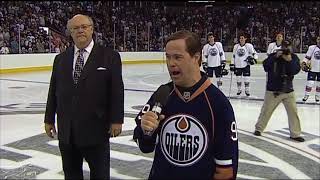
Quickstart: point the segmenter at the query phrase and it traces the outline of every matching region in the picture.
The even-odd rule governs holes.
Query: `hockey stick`
[[[229,88],[229,93],[228,98],[230,101],[230,96],[232,83],[233,71],[231,71],[231,76]]]

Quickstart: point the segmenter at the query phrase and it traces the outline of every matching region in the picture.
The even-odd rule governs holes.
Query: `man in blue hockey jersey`
[[[199,37],[194,33],[183,30],[173,34],[167,39],[165,51],[166,51],[166,60],[168,71],[171,77],[172,81],[159,87],[146,104],[135,119],[137,125],[134,130],[133,138],[137,143],[141,151],[145,153],[149,153],[155,151],[154,161],[148,179],[235,179],[237,174],[238,162],[238,145],[237,128],[233,109],[230,103],[224,94],[213,85],[205,74],[200,71],[201,59],[201,45]]]

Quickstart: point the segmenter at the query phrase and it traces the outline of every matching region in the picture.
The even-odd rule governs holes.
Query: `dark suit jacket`
[[[55,114],[57,114],[58,137],[59,141],[66,144],[70,143],[71,132],[73,135],[73,143],[80,146],[96,145],[106,143],[109,137],[108,131],[112,123],[123,123],[124,113],[124,89],[122,77],[122,68],[120,54],[111,49],[107,48],[95,44],[84,67],[77,85],[74,84],[72,71],[73,73],[74,46],[70,47],[65,51],[55,57],[49,89],[44,123],[55,124]],[[107,68],[104,70],[98,70],[99,67]]]

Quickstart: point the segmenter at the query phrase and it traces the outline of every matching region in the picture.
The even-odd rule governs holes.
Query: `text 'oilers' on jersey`
[[[168,101],[161,114],[165,114],[165,119],[161,121],[158,128],[152,136],[144,135],[141,128],[141,116],[152,108],[154,104],[154,93],[147,103],[138,115],[136,119],[137,126],[134,130],[134,138],[142,152],[146,153],[155,151],[154,159],[150,174],[148,179],[212,179],[217,166],[223,168],[233,168],[234,177],[236,177],[238,164],[238,145],[237,128],[233,109],[230,103],[223,93],[217,88],[205,77],[204,81],[200,84],[192,94],[182,93],[171,82],[165,85],[171,87],[172,91],[169,96]]]

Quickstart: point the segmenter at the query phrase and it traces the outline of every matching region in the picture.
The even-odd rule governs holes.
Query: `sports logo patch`
[[[204,126],[198,120],[191,116],[186,114],[178,114],[167,119],[163,125],[160,136],[161,149],[164,155],[169,162],[175,165],[183,167],[191,165],[195,163],[202,158],[207,148],[208,140],[208,135],[206,130]]]
[[[314,54],[314,56],[316,60],[320,60],[320,51],[316,51]]]
[[[209,54],[212,56],[216,56],[217,54],[217,50],[215,48],[211,48],[209,51]]]
[[[243,48],[237,50],[237,52],[238,56],[241,57],[245,55],[245,49],[241,49]]]

